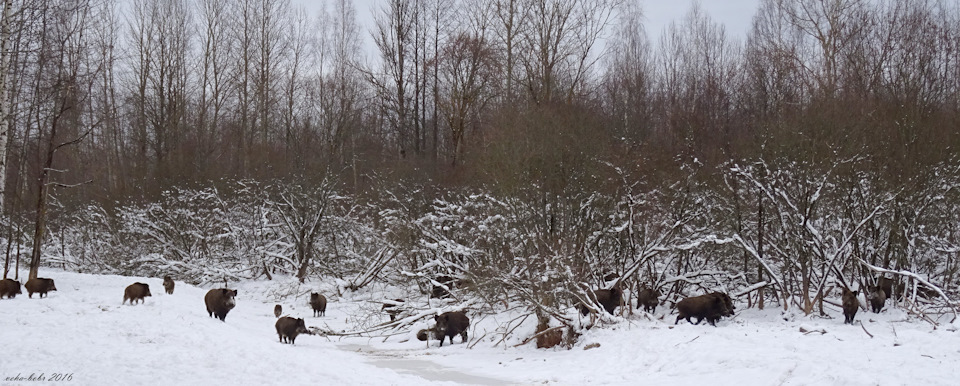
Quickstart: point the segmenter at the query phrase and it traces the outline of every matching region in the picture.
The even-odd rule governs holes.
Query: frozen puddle
[[[391,369],[401,373],[420,377],[429,381],[450,382],[472,385],[506,385],[511,383],[497,379],[468,374],[453,370],[431,361],[416,359],[410,359],[394,356],[387,352],[381,352],[368,346],[353,344],[344,344],[336,346],[343,350],[365,354],[369,358],[368,363],[381,368]]]

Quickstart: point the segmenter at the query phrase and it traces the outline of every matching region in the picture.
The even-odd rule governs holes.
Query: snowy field
[[[718,323],[718,327],[681,323],[673,327],[675,315],[661,305],[653,318],[641,313],[586,332],[573,349],[536,350],[534,343],[514,348],[533,321],[519,328],[520,336],[495,346],[502,336],[496,328],[513,315],[480,315],[468,312],[472,322],[469,344],[438,345],[415,340],[414,332],[383,338],[301,335],[294,346],[279,343],[274,327],[273,304],[281,303],[285,314],[306,319],[306,324],[328,330],[350,331],[388,320],[386,315],[372,315],[385,295],[382,290],[349,294],[349,298],[330,294],[326,317],[313,317],[307,301],[311,290],[323,289],[286,280],[239,283],[236,308],[229,313],[225,323],[207,316],[203,301],[206,290],[178,282],[174,295],[163,294],[162,279],[80,274],[43,269],[40,276],[54,278],[58,290],[43,299],[28,299],[26,291],[14,299],[0,299],[0,342],[4,348],[0,360],[0,384],[149,385],[250,385],[273,384],[298,385],[546,384],[567,385],[601,384],[624,385],[957,385],[960,366],[960,322],[933,327],[889,306],[879,315],[861,310],[856,317],[873,336],[869,337],[859,325],[843,325],[840,310],[831,310],[831,318],[806,317],[773,310],[744,310]],[[149,284],[153,295],[143,305],[121,305],[124,287],[137,281]],[[585,350],[585,346],[597,343],[600,347]],[[28,380],[43,375],[44,382]]]

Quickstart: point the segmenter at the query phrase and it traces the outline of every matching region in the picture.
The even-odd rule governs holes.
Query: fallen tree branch
[[[861,320],[859,323],[864,332],[871,338],[875,337],[874,336],[868,332],[862,322]]]

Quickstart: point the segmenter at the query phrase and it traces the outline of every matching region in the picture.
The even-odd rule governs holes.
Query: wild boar
[[[422,329],[418,331],[417,336],[418,341],[425,341],[429,338],[436,339],[441,339],[441,336],[436,329],[436,326],[428,329]],[[452,345],[452,340],[451,343]]]
[[[651,313],[655,311],[656,307],[659,303],[659,297],[662,295],[660,289],[652,289],[644,285],[639,291],[638,296],[637,307],[638,309],[642,307],[647,312]]]
[[[842,298],[842,306],[845,319],[844,324],[853,324],[854,318],[859,308],[859,301],[857,297],[859,291],[851,291],[847,288],[844,288]]]
[[[129,300],[131,305],[135,304],[138,299],[142,303],[144,302],[144,298],[152,296],[149,289],[148,285],[144,283],[137,282],[126,287],[122,304],[127,302]]]
[[[165,275],[163,281],[163,286],[167,294],[173,294],[175,285],[175,283],[172,278],[168,275]]]
[[[314,312],[314,316],[325,316],[325,311],[327,303],[327,300],[324,295],[317,293],[311,293],[310,304]]]
[[[275,325],[278,336],[281,343],[287,343],[294,344],[297,336],[301,333],[310,333],[305,326],[304,319],[300,318],[296,319],[285,316],[278,319]]]
[[[468,338],[467,329],[470,324],[468,317],[461,311],[454,312],[447,312],[435,317],[436,324],[435,328],[436,334],[440,338],[440,347],[448,336],[451,344],[453,343],[453,337],[459,334],[464,344]]]
[[[874,287],[870,289],[870,300],[872,311],[875,313],[879,313],[885,305],[886,297],[885,293],[881,287]]]
[[[18,294],[22,294],[21,288],[21,284],[17,281],[7,278],[0,281],[0,299],[7,297],[12,299]]]
[[[402,299],[393,299],[393,301],[389,303],[384,302],[380,311],[386,312],[389,316],[391,322],[395,321],[396,317],[400,312],[400,305],[405,301]]]
[[[37,278],[28,280],[24,285],[28,292],[28,297],[31,298],[33,293],[39,293],[42,299],[49,291],[56,291],[57,289],[53,280],[48,278],[41,278]]]
[[[230,310],[234,308],[236,304],[235,299],[239,291],[224,288],[223,288],[209,290],[205,296],[205,302],[208,315],[212,317],[215,316],[224,322],[227,314]]]
[[[899,297],[904,295],[905,284],[896,278],[889,278],[882,275],[877,281],[877,286],[881,288],[885,295],[885,299],[895,299]]]
[[[616,287],[611,289],[605,289],[595,290],[594,294],[597,300],[607,312],[613,315],[615,310],[620,304],[622,300],[622,291]],[[580,309],[581,314],[585,316],[589,313],[589,309],[585,305],[581,304]]]
[[[282,307],[280,304],[276,304],[278,305],[275,305],[274,310],[275,317],[277,317],[279,318],[282,313]]]
[[[728,309],[724,301],[723,297],[712,294],[707,294],[698,296],[686,298],[677,303],[678,316],[675,322],[676,325],[682,319],[686,319],[688,323],[699,324],[703,319],[707,319],[709,324],[716,326],[715,322],[728,313]],[[697,323],[692,323],[691,317],[697,318]]]
[[[455,281],[451,276],[441,275],[436,277],[433,281],[440,284],[440,285],[433,284],[431,295],[430,298],[447,298],[451,296],[449,290],[455,288]]]

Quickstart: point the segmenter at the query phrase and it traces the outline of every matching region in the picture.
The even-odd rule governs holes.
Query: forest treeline
[[[385,0],[374,9],[375,25],[368,31],[358,26],[356,6],[349,0],[330,0],[316,16],[287,0],[7,0],[3,22],[4,191],[6,273],[28,248],[35,260],[111,272],[158,274],[171,270],[195,282],[286,273],[340,278],[358,286],[375,278],[429,281],[415,272],[448,272],[465,279],[489,298],[500,294],[526,301],[542,316],[563,317],[558,311],[609,272],[682,292],[721,287],[758,289],[740,294],[812,311],[837,286],[871,282],[883,268],[949,291],[957,289],[960,110],[960,5],[949,0],[761,0],[746,38],[731,35],[697,5],[650,41],[639,2],[627,0]],[[362,45],[368,33],[375,47]]]

